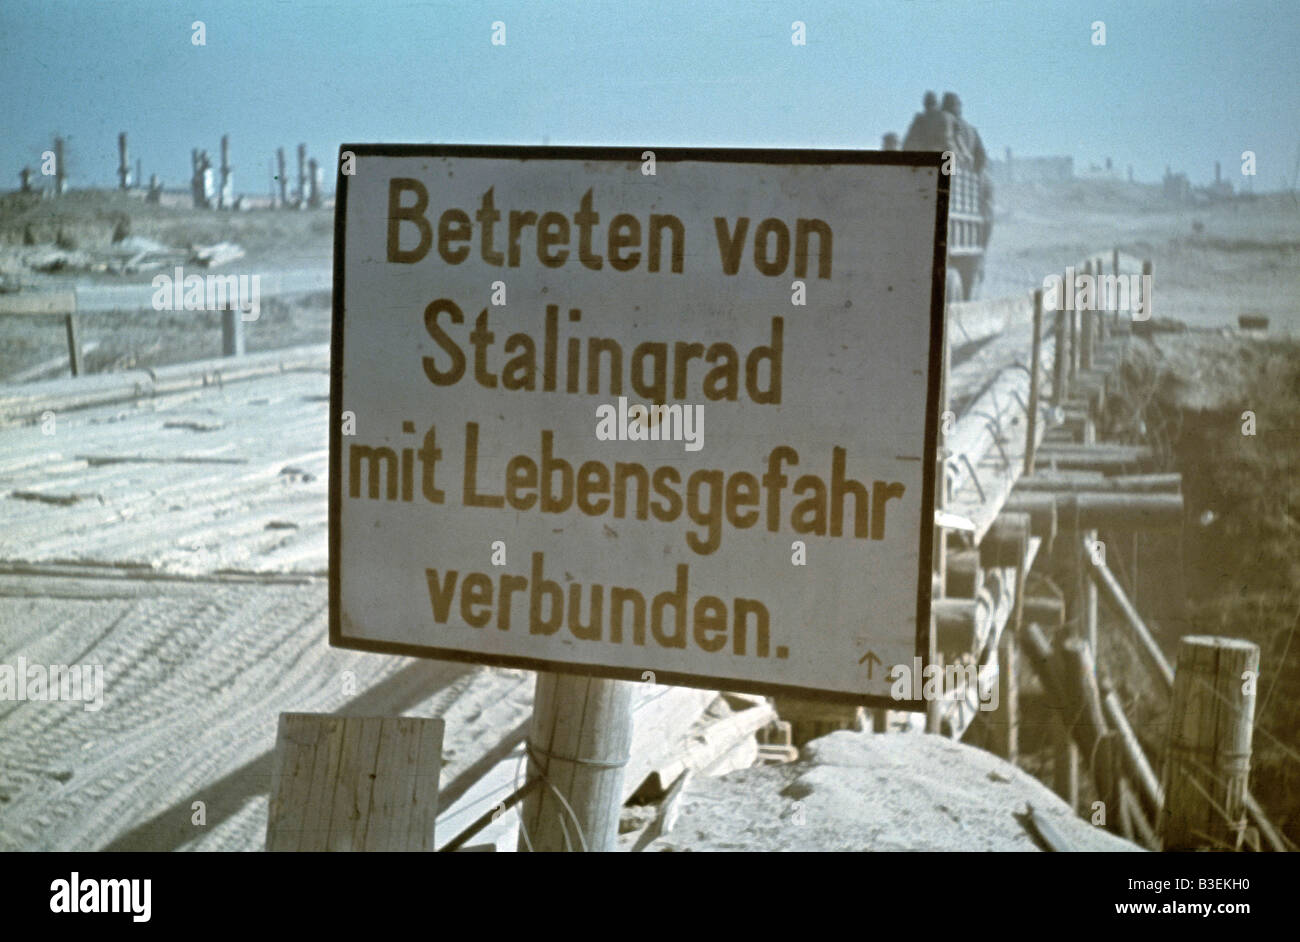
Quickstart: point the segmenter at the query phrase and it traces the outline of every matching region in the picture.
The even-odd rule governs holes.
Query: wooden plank
[[[350,752],[345,749],[348,742],[347,727],[354,724],[345,724],[344,751],[342,767],[351,772],[346,779],[340,776],[341,788],[336,785],[333,824],[337,824],[340,807],[344,807],[347,820],[341,828],[332,828],[330,850],[365,851],[369,815],[378,776],[379,749],[382,730],[379,717],[362,717],[356,725],[360,732],[351,740],[356,744]]]
[[[684,795],[694,773],[688,769],[679,776],[660,803],[656,816],[637,838],[630,852],[641,852],[657,838],[671,831],[679,816]]]
[[[76,311],[76,293],[71,290],[61,291],[24,291],[8,294],[0,294],[0,315],[20,314],[25,315],[62,315]]]
[[[1173,682],[1173,669],[1136,609],[1127,598],[1122,588],[1103,560],[1094,560],[1088,547],[1084,544],[1082,558],[1087,572],[1121,616],[1128,627],[1131,635],[1136,640],[1139,649],[1147,659],[1166,689],[1171,689]]]
[[[1125,714],[1117,693],[1113,689],[1106,691],[1103,702],[1107,717],[1111,724],[1119,734],[1129,772],[1137,782],[1149,806],[1153,809],[1158,809],[1164,804],[1163,792],[1158,779],[1142,747]]]
[[[1072,471],[1040,472],[1020,478],[1016,485],[1016,491],[1049,491],[1053,492],[1076,491],[1100,493],[1110,492],[1131,493],[1163,492],[1176,493],[1181,490],[1181,473],[1163,473],[1107,476],[1101,471],[1076,470]]]
[[[1003,374],[973,406],[968,414],[958,421],[948,465],[952,482],[952,498],[945,509],[972,522],[975,528],[973,539],[978,543],[1001,511],[1023,469],[1025,440],[1018,427],[1023,418],[1021,406],[1027,392],[1028,377],[1023,370]],[[1041,436],[1045,421],[1036,425],[1036,435]],[[998,423],[994,423],[986,416],[997,416]]]
[[[625,802],[654,771],[668,760],[682,738],[718,695],[712,691],[689,688],[644,684],[634,691],[630,756],[624,778],[622,798]]]
[[[946,305],[947,331],[955,347],[978,342],[1006,332],[1022,324],[1027,324],[1032,316],[1032,293],[1014,295],[976,301],[951,302]]]
[[[704,772],[746,737],[751,737],[761,728],[778,718],[773,707],[765,703],[717,720],[690,738],[675,756],[651,775],[648,784],[655,793],[663,793],[687,771]]]
[[[1062,834],[1058,828],[1050,822],[1046,816],[1034,809],[1032,805],[1027,805],[1027,813],[1029,821],[1044,844],[1053,852],[1072,852],[1075,848]]]
[[[267,851],[375,851],[432,850],[438,795],[438,779],[444,723],[441,719],[398,717],[342,717],[326,714],[281,713],[272,770],[272,782],[267,831]]]
[[[0,424],[14,424],[37,419],[46,409],[58,412],[156,397],[177,392],[202,389],[294,370],[327,370],[329,366],[329,344],[321,344],[252,354],[237,358],[220,358],[162,367],[152,371],[140,370],[34,383],[0,386]]]

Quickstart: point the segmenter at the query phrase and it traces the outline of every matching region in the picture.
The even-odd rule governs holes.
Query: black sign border
[[[330,379],[329,481],[329,645],[334,647],[378,653],[641,682],[646,671],[652,671],[657,684],[733,691],[924,713],[927,703],[920,698],[921,677],[914,677],[913,700],[655,670],[574,663],[508,655],[499,655],[343,636],[339,588],[342,437],[342,385],[346,211],[349,175],[342,173],[345,153],[357,157],[409,157],[611,161],[621,163],[641,163],[645,150],[652,150],[657,164],[685,161],[787,165],[881,165],[931,167],[939,170],[932,274],[930,339],[921,526],[917,589],[916,654],[926,666],[929,662],[937,443],[944,339],[944,301],[950,180],[942,171],[943,155],[938,152],[744,148],[661,148],[657,147],[391,144],[342,144],[336,181]]]

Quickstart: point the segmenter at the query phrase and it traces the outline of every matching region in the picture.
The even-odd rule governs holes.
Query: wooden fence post
[[[1040,361],[1043,308],[1043,293],[1041,288],[1034,290],[1034,306],[1030,366],[1030,383],[1028,393],[1026,444],[1023,468],[1023,474],[1028,475],[1033,474],[1039,405]]]
[[[1112,270],[1117,280],[1121,276],[1120,267],[1120,254],[1117,247],[1112,250]],[[1112,319],[1112,324],[1117,326],[1119,322],[1118,288],[1117,287],[1116,304]]]
[[[942,510],[946,507],[948,494],[948,432],[944,430],[946,423],[943,417],[949,412],[949,376],[951,368],[951,348],[948,332],[945,325],[942,353],[940,401],[940,444],[935,483],[935,510]],[[935,526],[933,530],[934,536],[933,559],[934,570],[938,575],[939,597],[946,595],[947,563],[947,529]]]
[[[1064,283],[1067,294],[1069,310],[1069,351],[1067,385],[1067,397],[1073,389],[1079,368],[1079,329],[1078,312],[1073,303],[1075,296],[1075,281],[1072,267],[1067,269],[1068,277]]]
[[[994,714],[994,727],[996,734],[994,745],[997,754],[1013,765],[1018,765],[1018,735],[1019,731],[1018,686],[1018,625],[1009,625],[1004,627],[999,643],[999,677],[998,682],[1002,689],[998,709]],[[1022,584],[1017,588],[1023,590],[1023,580],[1019,580]]]
[[[237,305],[233,305],[228,302],[222,311],[222,323],[223,357],[243,356],[245,352],[245,344],[242,314]]]
[[[1055,345],[1053,369],[1052,396],[1052,404],[1054,408],[1063,406],[1066,395],[1065,389],[1066,381],[1066,359],[1068,355],[1068,333],[1066,325],[1066,313],[1062,307],[1058,307],[1055,313]]]
[[[1089,310],[1079,311],[1080,326],[1079,370],[1092,370],[1093,322],[1093,312]],[[1086,278],[1093,278],[1092,263],[1090,259],[1085,265],[1084,274]],[[1095,304],[1097,293],[1097,282],[1094,280],[1094,289],[1090,294],[1091,301]]]
[[[1206,636],[1184,636],[1179,644],[1169,719],[1169,736],[1162,779],[1164,798],[1159,827],[1165,851],[1206,848],[1237,850],[1243,846],[1247,815],[1246,800],[1259,664],[1259,646],[1246,640]]]
[[[532,721],[528,742],[528,777],[543,776],[547,780],[527,797],[521,812],[520,851],[614,851],[621,808],[623,779],[631,742],[631,682],[544,672],[538,672]]]
[[[1058,724],[1057,734],[1058,738],[1054,755],[1054,790],[1070,807],[1076,815],[1079,810],[1079,750],[1072,738],[1068,725],[1063,722]]]
[[[65,323],[69,355],[69,360],[72,376],[76,377],[82,375],[84,371],[83,357],[80,336],[78,315],[73,311],[66,314]]]
[[[1142,268],[1142,278],[1140,284],[1142,319],[1148,321],[1152,318],[1153,306],[1152,291],[1147,290],[1152,280],[1153,268],[1150,260],[1144,260]]]

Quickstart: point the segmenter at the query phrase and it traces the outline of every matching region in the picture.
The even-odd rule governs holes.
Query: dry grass
[[[1300,492],[1300,343],[1282,339],[1256,340],[1195,332],[1157,337],[1156,345],[1136,345],[1125,369],[1128,384],[1122,398],[1112,403],[1108,419],[1119,427],[1144,424],[1150,440],[1165,453],[1169,469],[1181,471],[1188,524],[1162,560],[1157,554],[1147,568],[1182,597],[1181,615],[1165,620],[1165,642],[1171,653],[1177,638],[1186,634],[1222,635],[1255,641],[1261,650],[1251,789],[1293,840],[1300,840]],[[1162,700],[1140,677],[1123,649],[1102,649],[1103,659],[1144,705],[1142,724],[1162,742]],[[1255,435],[1243,434],[1243,412],[1255,413]]]

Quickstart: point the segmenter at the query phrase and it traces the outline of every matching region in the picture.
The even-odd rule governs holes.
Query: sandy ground
[[[649,846],[655,851],[1036,851],[1042,849],[1022,823],[1028,805],[1046,817],[1077,851],[1140,851],[1138,847],[1073,815],[1067,805],[1037,780],[984,751],[935,736],[916,734],[877,734],[842,731],[806,744],[799,762],[783,766],[757,766],[717,778],[694,778],[683,795],[681,815],[672,831]]]
[[[1192,326],[1236,325],[1238,314],[1254,312],[1270,318],[1272,331],[1300,332],[1300,206],[1290,194],[1197,206],[1173,204],[1165,200],[1156,186],[1115,182],[1077,181],[1069,184],[1007,186],[1000,189],[982,297],[994,297],[1031,289],[1069,260],[1103,251],[1109,264],[1110,248],[1153,262],[1154,317],[1179,319]]]

